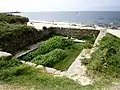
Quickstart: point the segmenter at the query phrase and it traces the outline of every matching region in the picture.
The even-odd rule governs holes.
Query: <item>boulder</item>
[[[35,67],[37,65],[34,63],[28,62],[24,63],[30,66]]]
[[[21,61],[24,65],[26,62],[21,60],[20,63]]]
[[[39,65],[35,67],[38,69],[43,69],[45,68],[41,65]]]
[[[59,70],[54,73],[56,75],[60,75],[61,71]]]
[[[67,76],[67,72],[65,71],[61,72],[60,75],[61,77],[66,76]]]
[[[52,74],[54,74],[57,70],[53,68],[45,67],[47,73]]]

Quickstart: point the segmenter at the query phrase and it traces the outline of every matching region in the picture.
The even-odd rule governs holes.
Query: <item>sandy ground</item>
[[[48,28],[51,27],[58,27],[69,28],[82,29],[94,29],[95,30],[96,29],[96,30],[100,30],[104,28],[97,27],[97,29],[96,28],[91,27],[85,25],[73,23],[61,22],[55,22],[41,21],[31,21],[27,23],[28,26],[32,26],[38,29],[42,29],[44,25],[45,26]]]

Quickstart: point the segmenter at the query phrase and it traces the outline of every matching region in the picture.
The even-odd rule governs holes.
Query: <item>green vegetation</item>
[[[46,66],[53,67],[54,65],[55,64],[59,62],[65,58],[66,56],[66,52],[64,50],[60,49],[56,49],[44,55],[38,55],[37,57],[33,58],[32,62],[35,62],[37,64]]]
[[[120,48],[119,43],[120,45],[120,39],[117,38],[111,35],[107,34],[100,42],[99,50],[98,50],[92,55],[92,59],[88,60],[88,59],[82,61],[83,64],[87,65],[88,70],[88,75],[96,76],[99,77],[99,81],[96,82],[92,85],[86,86],[82,86],[78,84],[73,81],[66,78],[54,77],[40,70],[35,69],[35,68],[24,65],[18,60],[11,59],[3,57],[0,58],[0,84],[4,84],[17,85],[24,86],[29,90],[32,88],[34,90],[101,90],[101,88],[105,87],[109,87],[108,84],[111,85],[111,78],[108,77],[112,77],[112,81],[117,79],[115,78],[120,78],[119,73],[120,75]],[[54,37],[49,39],[41,44],[37,50],[33,51],[26,55],[20,58],[23,60],[28,61],[29,61],[46,66],[55,68],[59,70],[67,70],[72,63],[78,55],[83,49],[84,48],[91,48],[98,33],[97,31],[93,36],[92,32],[91,35],[87,35],[79,37],[79,35],[75,36],[81,39],[89,41],[85,43],[75,43],[69,39],[65,39],[65,37],[59,36]],[[24,25],[30,20],[27,18],[19,16],[15,16],[7,14],[0,14],[0,48],[1,50],[13,53],[16,51],[26,46],[37,42],[38,41],[45,39],[46,37],[49,38],[48,31],[46,34],[47,29],[46,27],[42,27],[44,31],[40,31],[38,32],[35,28],[28,26]],[[53,35],[62,35],[61,30],[56,34],[55,34],[54,30],[49,30],[52,36]],[[63,31],[63,36],[66,36],[66,32],[64,33]],[[75,31],[76,35],[79,32]],[[25,50],[28,48],[24,48]],[[73,36],[75,35],[74,33]],[[67,35],[70,36],[72,35]]]
[[[51,31],[46,30],[48,29],[43,28],[44,30],[39,31],[33,27],[29,26],[28,27],[26,23],[30,20],[28,18],[20,16],[13,15],[5,13],[0,13],[0,50],[5,51],[10,53],[15,54],[15,52],[22,49],[22,50],[26,48],[23,48],[29,45],[34,44],[42,40],[48,39],[48,38],[52,36],[52,35]]]
[[[0,23],[0,36],[5,37],[6,36],[10,37],[8,36],[14,36],[12,35],[17,36],[18,36],[27,32],[28,31],[29,32],[33,30],[37,30],[35,28],[28,26],[24,25],[20,25],[8,24]]]
[[[25,17],[17,16],[16,14],[16,16],[5,13],[0,13],[0,22],[2,22],[12,24],[27,24],[28,21],[29,23],[29,19]]]
[[[42,43],[36,51],[31,52],[22,58],[23,60],[28,61],[32,60],[32,59],[38,55],[49,53],[51,51],[55,49],[66,49],[64,48],[68,47],[74,43],[70,40],[68,40],[61,36],[57,36],[52,38],[51,38]]]
[[[35,39],[38,35],[35,34],[38,33],[36,29],[32,27],[26,25],[26,24],[29,20],[28,18],[24,17],[11,15],[6,13],[0,13],[0,49],[4,50],[2,51],[6,51],[12,53],[13,53],[17,50],[18,50],[28,45],[35,43],[37,40]],[[35,38],[31,38],[32,35]]]
[[[40,46],[38,50],[37,51],[41,54],[45,54],[57,48],[61,49],[65,49],[64,48],[72,45],[74,43],[70,40],[68,40],[61,36],[58,36],[54,37],[46,41],[41,45]]]
[[[87,65],[89,75],[90,74],[97,75],[99,78],[99,76],[102,77],[106,77],[106,78],[110,77],[115,79],[116,78],[120,78],[120,39],[116,37],[109,34],[107,34],[100,42],[99,48],[94,54],[93,52],[92,59],[88,60],[90,59],[86,60],[88,59],[82,61],[83,63],[83,64]],[[94,73],[89,73],[89,72],[93,72]]]
[[[20,25],[8,24],[0,23],[0,49],[1,47],[3,51],[6,51],[12,53],[19,49],[21,49],[21,48],[34,43],[37,41],[38,41],[37,35],[38,36],[39,36],[38,33],[38,32],[35,28],[28,26],[24,25]]]
[[[17,60],[13,60],[2,57],[0,59],[0,80],[7,81],[11,80],[11,78],[15,76],[11,75],[14,74],[12,72],[13,68],[20,65],[21,63]]]
[[[43,72],[39,70],[37,70],[34,68],[32,68],[28,66],[23,65],[17,60],[10,59],[6,59],[2,57],[1,59],[0,57],[0,82],[10,84],[17,84],[22,86],[26,86],[28,89],[33,88],[36,90],[38,89],[41,90],[59,90],[57,89],[61,90],[65,90],[71,88],[73,89],[78,88],[79,90],[80,86],[80,85],[77,84],[71,80],[64,78],[54,77]]]
[[[66,57],[58,63],[55,64],[54,67],[55,68],[59,70],[67,70],[77,57],[84,48],[88,48],[86,47],[86,43],[74,43],[73,45],[69,46],[70,47],[65,49],[65,50],[67,54],[67,57]]]
[[[102,90],[100,89],[106,85],[102,83],[99,83],[87,86],[82,86],[71,80],[66,78],[56,77],[51,76],[53,75],[46,74],[46,73],[31,67],[24,65],[23,65],[17,60],[9,59],[5,58],[1,57],[3,58],[0,58],[0,82],[1,86],[3,84],[14,85],[12,86],[17,85],[18,85],[22,87],[23,87],[27,88],[24,90],[30,90],[32,87],[32,90],[94,90],[98,89],[96,90]],[[101,85],[105,85],[103,86],[101,88]]]
[[[52,38],[51,38],[46,41],[42,43],[36,51],[31,52],[28,54],[20,58],[22,59],[22,60],[34,62],[34,63],[39,64],[50,67],[53,67],[60,70],[67,70],[72,63],[82,50],[84,48],[88,48],[90,45],[86,43],[75,43],[69,39],[65,39],[67,38],[60,36],[56,36]]]

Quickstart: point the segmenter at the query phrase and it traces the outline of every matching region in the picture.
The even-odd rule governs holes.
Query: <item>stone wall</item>
[[[58,28],[54,27],[56,28],[51,27],[51,28],[48,29],[51,30],[55,33],[53,34],[60,35],[69,37],[78,38],[76,39],[81,39],[85,37],[92,37],[90,36],[98,37],[96,36],[100,33],[99,32],[98,30],[86,29],[79,29],[65,28]]]

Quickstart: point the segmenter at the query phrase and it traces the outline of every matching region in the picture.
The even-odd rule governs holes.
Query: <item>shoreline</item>
[[[118,29],[113,29],[109,28],[101,27],[97,25],[95,25],[92,27],[88,26],[90,25],[78,24],[74,23],[62,22],[57,22],[53,21],[55,22],[51,21],[45,21],[35,20],[31,20],[26,24],[29,26],[33,26],[34,27],[38,30],[42,30],[44,26],[47,28],[53,27],[64,28],[78,29],[82,29],[95,30],[102,31],[106,31],[106,32],[118,37],[119,39],[120,37],[120,28]]]
[[[54,21],[46,21],[34,20],[30,20],[27,24],[28,26],[32,26],[36,28],[37,29],[42,29],[44,26],[48,28],[50,27],[54,27],[67,28],[81,29],[87,29],[100,30],[106,29],[107,28],[100,27],[97,25],[89,25],[83,24],[79,23],[81,24],[74,23],[64,22],[60,22],[56,21],[58,22]]]
[[[48,28],[51,27],[55,27],[68,28],[82,29],[93,29],[98,30],[105,29],[116,30],[120,30],[120,27],[118,26],[113,26],[109,27],[111,26],[107,27],[105,25],[101,26],[100,26],[96,24],[91,24],[93,25],[78,23],[80,24],[73,22],[75,23],[71,22],[67,22],[53,21],[48,21],[34,20],[30,20],[27,24],[28,26],[32,26],[38,29],[42,29],[44,25],[45,26]]]

